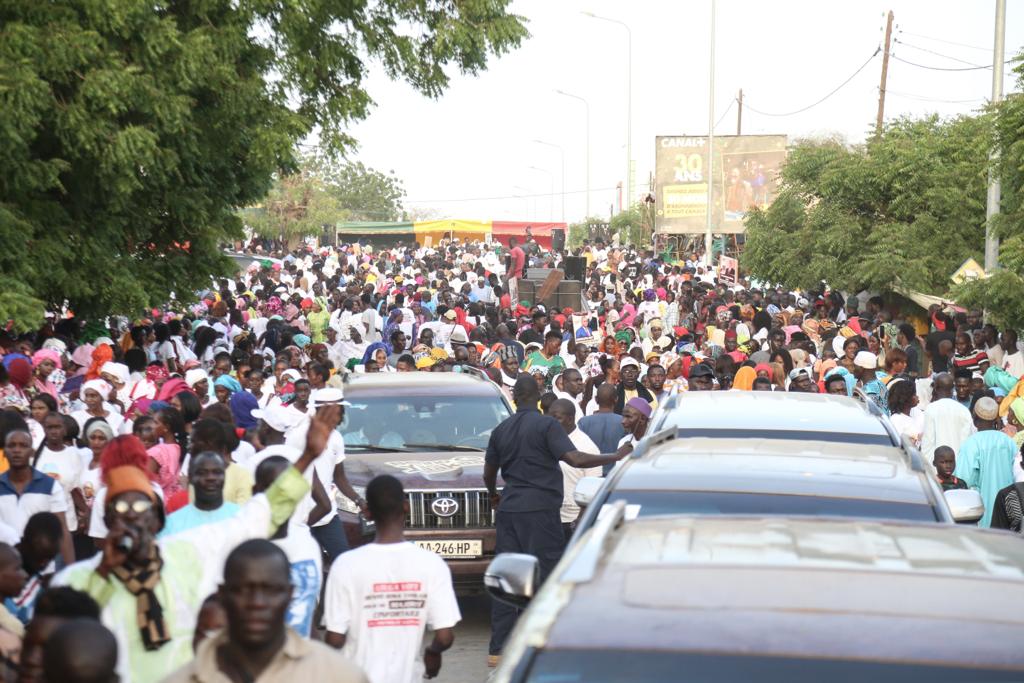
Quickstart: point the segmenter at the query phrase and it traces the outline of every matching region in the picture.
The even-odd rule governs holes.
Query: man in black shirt
[[[486,450],[483,478],[496,510],[496,553],[511,552],[530,554],[538,558],[542,583],[559,560],[564,549],[565,541],[559,513],[563,498],[561,460],[576,468],[598,467],[619,460],[633,450],[626,446],[609,455],[593,455],[577,451],[562,427],[554,418],[540,414],[537,407],[540,397],[536,382],[528,375],[517,379],[513,387],[513,397],[518,411],[493,430]],[[492,608],[489,666],[495,666],[518,615],[517,609],[494,600]],[[497,478],[499,471],[504,481],[502,493],[497,493]]]

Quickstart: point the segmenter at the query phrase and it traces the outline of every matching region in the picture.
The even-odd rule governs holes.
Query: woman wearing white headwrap
[[[71,417],[75,419],[81,430],[90,418],[99,417],[107,421],[115,435],[120,434],[125,424],[124,418],[105,402],[113,390],[112,386],[101,378],[85,382],[82,386],[80,392],[81,397],[86,405],[85,409],[72,412]]]

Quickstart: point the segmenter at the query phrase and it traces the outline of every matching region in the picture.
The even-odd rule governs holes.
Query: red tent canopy
[[[525,240],[526,228],[530,227],[534,239],[545,249],[551,249],[551,232],[552,228],[566,229],[566,223],[544,222],[500,221],[492,221],[491,237],[503,245],[508,247],[508,239],[513,236],[519,238],[520,243]]]

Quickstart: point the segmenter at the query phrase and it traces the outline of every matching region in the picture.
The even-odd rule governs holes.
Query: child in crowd
[[[933,463],[938,475],[938,479],[943,491],[958,489],[968,489],[967,483],[953,475],[956,465],[955,453],[952,448],[945,446],[941,446],[935,449],[933,459]]]

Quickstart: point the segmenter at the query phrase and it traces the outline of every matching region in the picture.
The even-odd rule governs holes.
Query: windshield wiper
[[[408,452],[408,448],[390,447],[374,444],[345,444],[345,450],[358,449],[385,452]]]
[[[479,452],[484,452],[485,449],[466,445],[431,443],[405,443],[406,448],[428,448],[441,451],[456,451]]]

